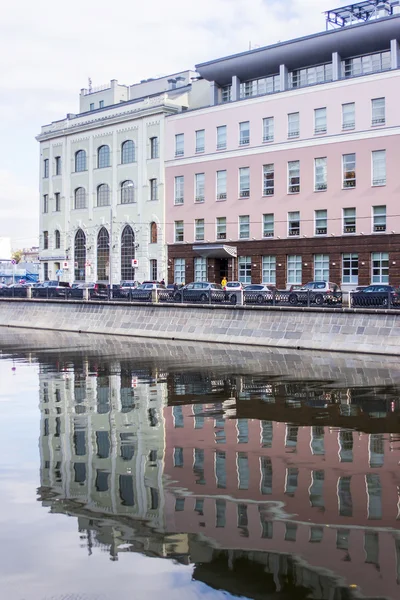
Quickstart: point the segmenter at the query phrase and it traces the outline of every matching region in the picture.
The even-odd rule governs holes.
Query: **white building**
[[[122,280],[160,280],[167,277],[165,233],[164,170],[164,121],[166,116],[187,109],[207,105],[209,92],[206,82],[198,81],[195,72],[186,71],[170,76],[147,80],[131,86],[123,86],[113,79],[108,86],[80,90],[80,114],[69,114],[63,119],[44,126],[37,138],[40,143],[40,245],[41,279],[54,279],[59,276],[66,281],[102,281],[118,283]]]

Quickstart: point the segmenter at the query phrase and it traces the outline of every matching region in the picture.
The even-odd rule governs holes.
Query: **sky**
[[[146,78],[164,75],[192,68],[198,63],[249,49],[249,43],[252,47],[267,45],[324,30],[326,22],[322,11],[346,4],[340,0],[204,0],[148,0],[139,2],[135,0],[72,0],[57,2],[46,0],[6,2],[0,24],[0,237],[11,237],[13,249],[38,245],[39,199],[39,145],[35,138],[43,125],[78,111],[79,90],[88,86],[89,76],[95,88],[116,78],[120,84],[132,84]]]

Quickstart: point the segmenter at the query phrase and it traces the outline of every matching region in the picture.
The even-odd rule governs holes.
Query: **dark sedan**
[[[71,288],[68,282],[61,282],[54,280],[50,280],[39,284],[32,288],[32,298],[68,298],[68,295]]]
[[[186,285],[174,293],[174,299],[176,302],[187,301],[196,301],[204,303],[210,300],[216,302],[220,301],[221,302],[225,300],[225,292],[220,284],[208,282],[194,282]]]
[[[400,289],[394,288],[393,286],[381,284],[373,284],[351,294],[351,303],[353,307],[375,307],[377,306],[385,308],[390,306],[400,308]]]

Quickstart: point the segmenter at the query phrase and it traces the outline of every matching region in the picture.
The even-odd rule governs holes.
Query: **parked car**
[[[228,281],[224,287],[223,285],[223,289],[226,291],[234,291],[243,290],[244,288],[243,284],[241,282],[237,281]]]
[[[68,298],[68,295],[71,289],[69,283],[55,280],[50,280],[39,284],[32,288],[32,298]]]
[[[260,304],[267,302],[271,302],[273,298],[272,293],[275,289],[274,286],[263,284],[249,284],[244,287],[244,298],[247,303],[256,302]]]
[[[361,306],[370,307],[379,306],[384,307],[393,306],[400,307],[400,290],[390,285],[378,284],[373,284],[353,293],[351,296],[352,306]]]
[[[109,288],[108,284],[104,283],[86,282],[76,282],[71,288],[68,293],[68,297],[72,299],[84,299],[84,290],[88,288],[88,299],[94,299],[107,300],[109,296]]]
[[[319,281],[313,281],[308,283],[296,290],[291,290],[289,297],[289,303],[293,304],[304,303],[309,299],[310,303],[314,303],[321,306],[324,302],[331,303],[335,303],[341,300],[341,291],[339,285],[328,281],[321,280]]]
[[[186,285],[174,293],[174,299],[176,302],[185,301],[192,301],[207,302],[211,296],[211,301],[223,301],[225,298],[225,293],[222,287],[222,285],[210,282],[194,282]]]

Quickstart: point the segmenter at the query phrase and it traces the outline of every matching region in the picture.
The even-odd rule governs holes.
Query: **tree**
[[[22,255],[23,254],[22,250],[16,250],[12,252],[12,259],[14,259],[15,260],[17,264],[21,261]]]

